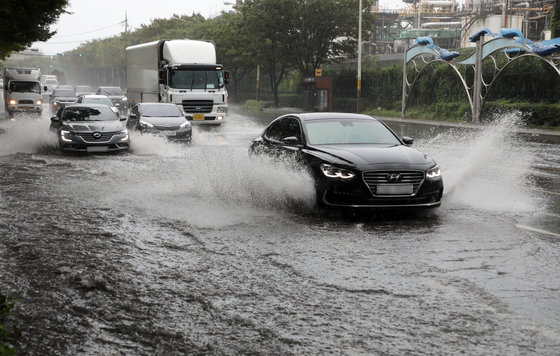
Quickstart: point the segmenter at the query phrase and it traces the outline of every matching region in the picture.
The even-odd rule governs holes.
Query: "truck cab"
[[[43,103],[41,85],[39,81],[40,75],[40,70],[33,68],[5,68],[4,73],[4,91],[5,109],[11,116],[15,112],[41,113]]]
[[[225,88],[226,81],[223,69],[220,65],[210,64],[204,65],[200,64],[196,65],[167,65],[163,67],[161,83],[163,96],[162,101],[177,104],[183,111],[187,120],[191,120],[199,123],[219,123],[223,122],[226,116],[227,112],[228,97]]]
[[[131,105],[142,102],[163,102],[176,104],[183,112],[186,118],[194,124],[221,124],[226,120],[229,100],[226,85],[228,81],[228,75],[221,64],[216,64],[216,49],[212,42],[186,39],[184,40],[161,40],[133,46],[126,48],[127,78],[127,95]]]

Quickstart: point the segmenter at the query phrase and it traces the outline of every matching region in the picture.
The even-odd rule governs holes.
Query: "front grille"
[[[21,104],[33,104],[33,100],[19,100],[18,103]]]
[[[160,126],[154,125],[154,129],[161,131],[174,131],[179,130],[180,126]]]
[[[213,101],[211,100],[183,100],[182,103],[183,108],[185,113],[208,113],[212,112],[213,105]]]
[[[101,133],[101,137],[97,138],[93,137],[93,133],[78,133],[77,135],[81,137],[84,141],[89,142],[106,142],[110,140],[113,136],[114,135],[119,133],[117,132],[109,132],[107,133]]]
[[[392,185],[396,184],[405,185],[413,185],[413,196],[417,193],[424,179],[424,171],[369,171],[363,173],[363,178],[373,195],[376,195],[378,185]]]

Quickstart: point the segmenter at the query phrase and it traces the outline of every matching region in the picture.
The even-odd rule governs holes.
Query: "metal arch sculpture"
[[[421,73],[433,63],[443,62],[451,66],[455,71],[461,80],[465,88],[467,95],[472,107],[472,101],[469,87],[459,70],[451,61],[460,54],[454,51],[450,52],[435,45],[430,37],[418,37],[415,42],[413,47],[407,50],[405,54],[403,69],[402,109],[402,118],[405,118],[406,105],[412,88]],[[408,78],[408,69],[410,63],[414,68],[414,76],[410,82]]]
[[[419,38],[411,48],[407,50],[404,61],[403,74],[403,84],[402,117],[405,118],[406,105],[411,88],[424,69],[430,64],[437,62],[443,62],[449,64],[455,71],[461,80],[466,91],[471,108],[473,122],[480,122],[480,116],[481,108],[491,87],[502,72],[514,61],[527,57],[536,57],[551,65],[560,76],[560,57],[555,55],[560,49],[560,38],[535,43],[524,38],[519,29],[502,29],[499,34],[493,34],[487,28],[479,31],[469,38],[471,42],[476,42],[476,49],[470,56],[458,62],[454,62],[455,56],[442,57],[442,53],[453,53],[436,46],[424,38]],[[482,64],[485,59],[493,60],[494,71],[489,81],[485,81],[482,71]],[[456,65],[461,65],[465,67],[472,67],[474,73],[471,86],[467,85],[466,69],[464,76]],[[415,67],[415,75],[412,81],[408,81],[408,67],[410,63]],[[497,58],[499,54],[505,55],[506,62],[500,67]],[[419,71],[416,60],[419,55],[424,65]],[[493,36],[492,40],[484,43],[484,37],[488,35]],[[426,60],[425,54],[433,55],[432,60]]]

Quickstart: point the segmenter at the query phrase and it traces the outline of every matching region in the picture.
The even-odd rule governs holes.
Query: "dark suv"
[[[50,129],[57,132],[59,141],[60,148],[65,151],[84,152],[107,152],[128,150],[130,142],[128,131],[123,124],[126,118],[119,119],[110,107],[100,104],[77,104],[67,106],[59,110],[56,117],[51,117],[51,122]]]
[[[109,97],[118,109],[122,117],[127,115],[128,103],[126,95],[120,87],[110,86],[101,86],[96,89],[96,94],[101,95],[105,95]]]

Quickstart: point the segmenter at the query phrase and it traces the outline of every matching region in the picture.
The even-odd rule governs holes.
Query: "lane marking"
[[[514,225],[518,228],[519,228],[530,231],[539,233],[544,234],[549,236],[558,237],[560,238],[560,234],[552,232],[545,230],[540,229],[529,226],[518,224]]]

